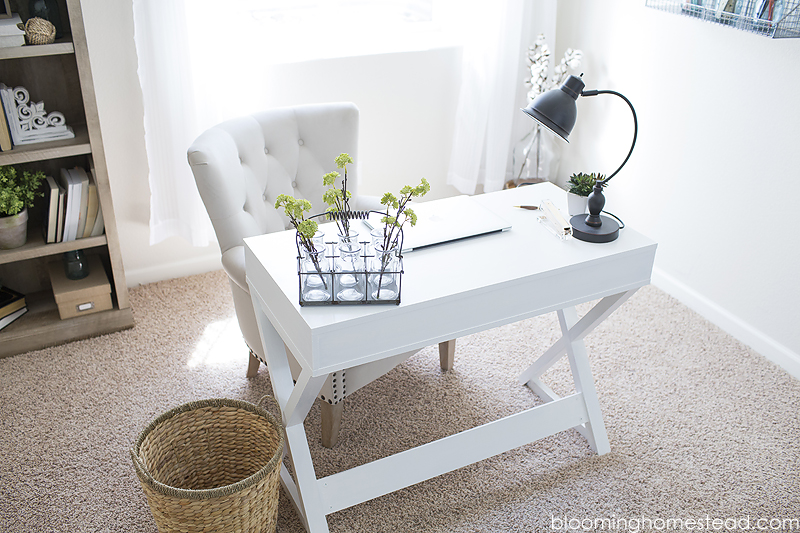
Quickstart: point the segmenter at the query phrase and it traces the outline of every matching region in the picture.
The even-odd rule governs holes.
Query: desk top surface
[[[515,208],[516,205],[539,205],[542,200],[549,199],[566,215],[566,193],[553,184],[545,183],[476,196],[476,200],[510,222],[511,230],[416,250],[403,255],[404,270],[400,305],[334,305],[301,307],[298,300],[297,254],[294,231],[279,232],[245,239],[248,282],[260,289],[267,277],[275,287],[269,298],[285,299],[282,309],[292,308],[296,317],[310,330],[320,330],[352,321],[363,321],[387,313],[395,313],[447,299],[461,298],[472,293],[490,290],[501,285],[521,281],[546,283],[554,272],[569,273],[576,278],[593,275],[593,270],[605,261],[618,260],[627,256],[641,258],[643,279],[621,279],[628,274],[620,271],[618,284],[627,286],[634,282],[644,285],[649,282],[656,246],[655,242],[627,227],[620,231],[620,237],[611,243],[597,244],[583,242],[576,239],[559,240],[538,221],[539,212]],[[332,226],[327,233],[334,233]]]

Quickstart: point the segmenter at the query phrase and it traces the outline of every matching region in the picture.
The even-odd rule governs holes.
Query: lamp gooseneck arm
[[[598,183],[603,186],[621,170],[628,161],[633,151],[638,133],[638,122],[635,110],[631,102],[623,95],[615,91],[609,90],[589,90],[581,92],[581,96],[595,96],[601,94],[613,94],[623,99],[628,105],[632,111],[634,123],[634,131],[632,145],[625,159],[619,167],[607,178]]]

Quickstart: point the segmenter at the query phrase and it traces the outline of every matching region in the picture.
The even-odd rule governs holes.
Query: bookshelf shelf
[[[2,330],[0,346],[0,358],[80,339],[129,328],[133,321],[131,307],[121,309],[117,306],[110,310],[84,316],[61,320],[58,311],[54,296],[50,290],[26,294],[26,303],[29,311]]]
[[[88,154],[92,153],[88,130],[84,124],[72,127],[76,138],[17,146],[7,152],[0,152],[0,165],[14,165],[55,159]]]
[[[67,242],[46,244],[43,238],[38,225],[34,224],[29,224],[26,244],[21,247],[9,250],[0,250],[0,264],[4,264],[43,257],[58,255],[65,252],[75,250],[80,250],[107,245],[107,239],[105,234],[97,237],[90,237]]]
[[[5,59],[12,59],[34,57],[41,57],[51,55],[61,55],[74,53],[74,47],[68,36],[67,38],[58,40],[56,43],[45,45],[29,45],[14,47],[0,48],[0,60]]]
[[[81,9],[81,0],[64,0],[59,2],[66,37],[53,44],[0,48],[0,81],[9,87],[24,86],[43,100],[46,106],[63,112],[76,138],[18,146],[0,154],[0,165],[19,165],[53,175],[61,168],[83,167],[92,170],[105,225],[104,235],[47,245],[42,236],[42,213],[44,209],[44,199],[39,200],[29,214],[27,243],[21,247],[10,250],[0,250],[0,282],[24,294],[29,311],[0,331],[0,358],[54,345],[129,328],[134,324],[122,262],[104,152]],[[60,260],[60,255],[71,250],[88,250],[88,254],[99,256],[111,284],[113,309],[61,321],[47,274],[47,263]],[[28,19],[24,2],[14,2],[23,20]]]

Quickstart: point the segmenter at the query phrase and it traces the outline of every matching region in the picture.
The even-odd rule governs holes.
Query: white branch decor
[[[525,82],[530,88],[528,95],[529,103],[538,95],[548,90],[559,87],[567,79],[570,69],[576,69],[580,66],[583,56],[582,51],[567,48],[564,55],[559,64],[554,67],[552,77],[549,76],[550,59],[551,53],[543,34],[539,34],[534,44],[529,47],[528,54],[530,77]]]
[[[0,83],[0,99],[5,112],[13,144],[20,145],[74,138],[74,130],[65,124],[65,117],[61,112],[46,113],[44,102],[30,103],[29,91],[21,86],[12,89]]]
[[[525,84],[529,89],[527,96],[529,104],[538,96],[548,90],[560,87],[569,75],[569,71],[579,68],[583,57],[582,50],[567,48],[563,57],[550,74],[551,52],[543,34],[539,34],[534,44],[529,47],[527,55],[530,76],[525,78]],[[543,147],[542,128],[536,123],[516,144],[512,153],[512,159],[514,182],[526,179],[544,180],[552,179],[557,171],[558,156],[553,153],[553,148],[546,145],[553,141],[545,138]]]

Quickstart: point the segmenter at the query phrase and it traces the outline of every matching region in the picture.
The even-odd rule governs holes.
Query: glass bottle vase
[[[338,245],[338,254],[335,260],[334,288],[337,301],[365,301],[366,282],[364,257],[362,255],[362,245],[356,242],[343,242]]]
[[[369,267],[369,295],[371,300],[395,300],[398,298],[400,289],[399,285],[400,269],[398,251],[397,247],[386,249],[376,245],[374,251],[374,255],[368,259]]]
[[[301,259],[301,300],[304,302],[325,302],[330,300],[333,288],[333,282],[325,253],[325,248],[323,246],[313,251],[306,250]]]

